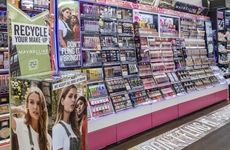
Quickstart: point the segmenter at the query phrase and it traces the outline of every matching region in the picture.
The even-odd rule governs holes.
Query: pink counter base
[[[134,135],[142,132],[151,128],[152,127],[151,124],[151,114],[147,115],[146,115],[133,119],[117,124],[117,141],[120,141]]]
[[[179,104],[178,108],[179,112],[179,116],[177,117],[181,117],[185,115],[189,114],[193,112],[201,109],[216,103],[222,101],[222,100],[226,100],[228,96],[228,94],[227,90],[225,90],[215,93],[202,97],[193,100],[185,103]]]
[[[191,101],[176,105],[159,111],[154,112],[150,114],[146,115],[133,119],[114,125],[94,132],[88,134],[89,148],[89,150],[94,150],[101,149],[111,144],[115,143],[132,136],[147,130],[154,127],[158,126],[173,120],[201,109],[216,103],[227,99],[228,97],[228,90],[224,90],[219,92],[195,99]]]
[[[152,113],[152,127],[156,127],[157,126],[168,122],[177,118],[178,118],[178,107],[177,105],[175,106],[171,107]]]
[[[88,149],[91,150],[95,150],[100,149],[104,147],[113,143],[116,143],[117,142],[116,135],[116,125],[112,126],[93,132],[88,134]]]

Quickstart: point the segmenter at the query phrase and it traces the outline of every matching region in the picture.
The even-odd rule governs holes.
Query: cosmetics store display
[[[214,30],[216,30],[216,33],[214,37],[214,45],[215,45],[214,49],[216,60],[217,63],[220,68],[224,74],[225,79],[230,77],[229,60],[230,60],[229,41],[229,34],[230,28],[229,24],[230,14],[227,9],[223,8],[219,8],[217,9],[213,10],[209,13],[214,17],[210,18],[212,19],[212,25]]]
[[[206,67],[211,64],[211,59],[208,58],[209,54],[208,46],[206,46],[207,43],[205,39],[205,22],[201,20],[183,19],[181,21],[181,30],[183,30],[185,28],[188,30],[181,35],[184,36],[185,40],[185,50],[186,48],[185,54],[185,58],[186,68],[201,68]]]
[[[142,0],[131,3],[130,1],[114,0],[105,0],[101,1],[94,0],[86,1],[72,1],[78,5],[71,6],[72,2],[67,3],[62,6],[71,8],[71,17],[75,15],[79,18],[78,27],[79,39],[75,40],[77,47],[66,47],[61,45],[59,40],[66,36],[59,34],[60,28],[61,13],[62,5],[59,5],[56,11],[58,17],[55,17],[55,36],[54,41],[58,54],[51,54],[53,58],[57,57],[55,69],[64,71],[78,69],[77,72],[82,72],[86,74],[87,80],[86,88],[82,93],[87,96],[88,110],[88,119],[89,149],[100,149],[105,147],[96,147],[101,141],[92,144],[92,137],[97,138],[98,134],[104,135],[112,135],[116,139],[105,139],[102,145],[111,144],[127,138],[131,133],[119,132],[124,129],[135,134],[136,126],[127,130],[127,125],[130,126],[130,121],[135,122],[137,118],[147,117],[151,117],[150,123],[152,128],[156,121],[159,126],[161,121],[153,114],[156,112],[162,113],[163,121],[167,121],[169,116],[164,116],[164,110],[169,110],[168,115],[172,111],[179,111],[175,116],[180,115],[178,105],[191,101],[194,95],[196,100],[203,96],[202,92],[212,88],[217,91],[220,83],[226,83],[218,67],[213,67],[213,63],[210,59],[212,52],[212,34],[210,22],[206,23],[209,18],[204,16],[182,13],[166,9],[168,8],[172,9],[173,4],[173,0],[163,0],[159,1],[151,0]],[[7,133],[9,126],[9,119],[7,119],[9,104],[9,98],[3,95],[9,91],[4,91],[5,87],[9,86],[7,72],[3,70],[3,75],[0,79],[1,90],[0,97],[0,142],[10,137]],[[45,0],[22,0],[14,2],[19,4],[17,6],[30,16],[36,15],[48,9],[49,1]],[[19,55],[12,53],[19,50],[12,46],[10,54],[10,63],[8,60],[9,54],[4,49],[0,50],[0,69],[8,69],[10,64],[19,62]],[[230,33],[218,33],[219,43],[219,53],[223,53],[222,61],[224,65],[228,60],[228,39],[230,39]],[[0,32],[2,28],[3,30],[0,34],[0,47],[7,47],[7,32],[3,29],[7,19],[3,17],[6,14],[0,10]],[[62,66],[62,59],[59,59],[60,52],[64,52],[64,50],[72,56],[76,56],[80,59],[71,64],[65,63]],[[50,89],[55,86],[45,86],[39,82],[42,90]],[[51,100],[51,94],[44,92],[45,97]],[[74,33],[74,28],[71,23],[66,23]],[[64,39],[67,44],[71,45],[73,39],[69,40]],[[51,108],[51,103],[47,103],[48,107]],[[160,8],[149,5],[158,5]],[[139,127],[145,126],[145,122]],[[58,2],[66,2],[62,0]],[[177,110],[172,110],[177,107]],[[74,63],[78,65],[71,65]]]
[[[104,103],[108,103],[110,107],[108,107],[107,111],[101,111],[101,113],[94,114],[91,116],[96,117],[101,116],[113,112],[113,109],[109,109],[112,105],[115,112],[116,112],[133,107],[133,103],[131,101],[128,93],[124,94],[119,92],[130,90],[136,86],[137,86],[137,80],[131,79],[128,77],[130,76],[138,74],[138,69],[136,63],[136,53],[134,41],[134,36],[133,15],[132,10],[115,7],[106,6],[100,5],[94,3],[90,3],[82,2],[80,5],[82,28],[81,27],[82,38],[83,65],[89,71],[96,68],[93,67],[102,66],[102,74],[103,76],[101,84],[106,85],[106,89],[108,93],[107,97],[101,96],[97,98],[93,97],[90,97],[91,101],[99,99],[105,99],[100,102]],[[91,113],[95,111],[95,109],[91,109]],[[89,84],[87,85],[90,87],[93,85]],[[91,107],[96,107],[91,104],[90,102]],[[128,101],[124,101],[125,98]]]
[[[4,145],[9,143],[10,138],[10,134],[9,111],[9,73],[8,75],[9,67],[9,60],[8,43],[7,24],[7,16],[6,5],[6,1],[2,2],[1,1],[0,12],[0,146]]]

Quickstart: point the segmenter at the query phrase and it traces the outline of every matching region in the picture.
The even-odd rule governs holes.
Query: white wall
[[[200,6],[202,6],[202,0],[176,0],[179,1],[186,3],[195,5]]]

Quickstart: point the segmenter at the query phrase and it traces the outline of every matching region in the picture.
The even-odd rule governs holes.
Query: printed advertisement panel
[[[60,0],[58,2],[58,7],[56,12],[56,16],[58,16],[57,20],[57,40],[58,50],[59,64],[59,68],[62,68],[77,67],[81,66],[81,62],[80,41],[80,34],[79,13],[79,2],[77,1],[70,0],[66,1]]]

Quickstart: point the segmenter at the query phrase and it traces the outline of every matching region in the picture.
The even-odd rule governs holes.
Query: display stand
[[[229,59],[230,61],[229,54],[229,37],[230,27],[229,23],[230,15],[227,8],[213,8],[210,13],[209,15],[213,16],[212,19],[212,23],[213,27],[216,32],[215,36],[214,36],[215,54],[217,61],[218,65],[224,73],[225,78],[229,78],[230,75],[229,70]]]
[[[120,64],[113,64],[110,71],[106,66],[106,61],[102,59],[103,72],[97,72],[97,75],[104,76],[97,81],[103,84],[97,84],[98,93],[106,93],[106,100],[92,98],[92,91],[91,93],[91,101],[95,101],[94,105],[98,104],[97,109],[90,105],[92,114],[97,110],[103,113],[95,113],[99,115],[92,115],[89,121],[89,149],[100,149],[106,146],[120,141],[129,137],[190,113],[218,102],[227,99],[227,87],[226,82],[219,69],[215,67],[214,61],[211,57],[212,51],[208,45],[205,27],[205,21],[209,21],[209,18],[201,16],[186,14],[164,9],[160,10],[149,5],[135,4],[135,8],[133,3],[109,0],[102,3],[79,3],[92,10],[106,10],[111,11],[111,15],[121,8],[131,9],[136,8],[133,12],[134,31],[136,47],[137,60],[136,65],[139,71],[131,75],[126,67],[121,67]],[[101,44],[92,49],[103,53],[103,39],[99,38],[102,33],[99,26],[98,33],[98,40]],[[134,101],[139,97],[145,97],[143,102],[140,98],[139,104]],[[116,103],[122,100],[126,103],[117,107]],[[103,136],[108,138],[96,142],[94,139],[98,139]],[[103,83],[103,78],[108,93],[98,89],[105,89]],[[100,18],[104,14],[97,14],[100,24]],[[114,40],[115,45],[111,47],[115,50],[117,40]],[[116,63],[122,62],[122,56],[121,59],[116,59]],[[117,17],[113,16],[113,22],[117,21]],[[134,106],[129,108],[130,103],[129,98]],[[140,93],[132,95],[133,90]],[[107,103],[106,106],[99,105],[99,103]],[[115,56],[119,57],[120,51]],[[122,85],[118,87],[115,83]],[[111,103],[114,109],[112,112]],[[129,92],[120,92],[125,90]],[[123,110],[119,112],[118,108]],[[98,47],[102,48],[101,52]],[[110,30],[109,33],[114,33]],[[103,108],[106,108],[106,112]]]
[[[0,130],[5,131],[6,134],[1,137],[0,138],[0,148],[3,147],[8,147],[10,142],[10,135],[8,131],[9,126],[9,115],[10,117],[9,110],[9,64],[9,55],[8,48],[7,21],[7,13],[6,2],[2,1],[4,2],[0,2],[0,17],[1,15],[0,24],[0,70],[0,111],[1,109],[0,118]]]
[[[50,119],[49,126],[49,132],[54,123],[57,104],[58,91],[71,85],[78,85],[78,95],[87,95],[88,105],[88,135],[89,149],[100,149],[157,126],[213,104],[228,98],[227,91],[227,83],[218,67],[216,67],[213,59],[212,38],[210,23],[210,18],[162,8],[158,8],[147,4],[153,4],[153,1],[142,0],[142,4],[119,0],[92,0],[88,1],[82,0],[59,0],[52,3],[56,8],[50,10],[56,14],[48,17],[48,3],[39,3],[33,0],[33,8],[28,1],[13,1],[8,5],[12,23],[9,34],[12,66],[11,74],[16,78],[12,78],[12,103],[17,106],[25,102],[24,96],[28,87],[39,87],[45,96]],[[30,27],[39,27],[44,35],[36,36],[32,35],[26,36],[13,31],[24,24]],[[161,1],[160,6],[172,6],[171,2]],[[71,15],[64,19],[63,12],[68,10]],[[22,86],[20,92],[14,84]],[[87,81],[87,86],[79,82]],[[32,19],[24,14],[30,15]],[[19,38],[25,41],[16,40]],[[69,73],[68,70],[75,70]],[[16,15],[20,17],[11,17]]]

